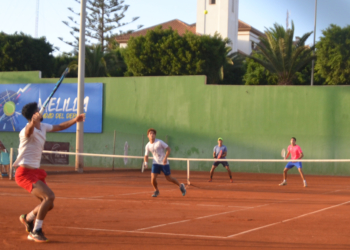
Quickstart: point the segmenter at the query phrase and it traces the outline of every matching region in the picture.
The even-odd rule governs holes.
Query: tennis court
[[[48,171],[47,183],[56,194],[55,207],[46,217],[43,228],[50,241],[49,245],[43,245],[26,240],[27,234],[18,219],[20,215],[29,211],[38,204],[38,200],[16,185],[14,181],[0,180],[1,197],[0,208],[2,212],[0,232],[2,236],[2,249],[80,249],[211,249],[215,248],[226,249],[350,249],[349,231],[350,191],[349,177],[307,176],[308,187],[304,189],[299,175],[289,175],[288,186],[278,187],[282,174],[261,174],[233,173],[234,183],[230,183],[226,172],[216,172],[212,183],[208,183],[208,172],[191,171],[191,185],[187,187],[187,194],[183,197],[177,187],[165,180],[164,176],[160,176],[159,181],[160,195],[156,198],[151,197],[152,191],[149,169],[142,173],[137,170],[131,171],[111,171],[91,172],[83,174],[56,172],[51,167]],[[173,171],[173,176],[186,184],[187,171]]]

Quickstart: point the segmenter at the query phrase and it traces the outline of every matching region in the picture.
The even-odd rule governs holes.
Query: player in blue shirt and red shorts
[[[215,146],[213,150],[213,157],[219,159],[226,159],[227,151],[227,150],[226,146],[222,144],[223,140],[220,136],[218,139],[218,145]],[[219,166],[219,164],[221,164],[227,169],[231,184],[233,182],[232,177],[231,171],[230,170],[229,165],[227,161],[215,161],[212,166],[210,173],[210,177],[209,182],[212,182],[212,180],[215,168]]]

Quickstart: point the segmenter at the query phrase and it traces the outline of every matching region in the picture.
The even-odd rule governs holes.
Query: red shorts
[[[26,189],[30,194],[33,188],[33,184],[37,183],[39,180],[45,183],[46,185],[45,178],[48,174],[42,169],[31,169],[23,167],[21,167],[21,166],[17,168],[15,175],[15,180],[17,184],[21,187],[25,189]]]

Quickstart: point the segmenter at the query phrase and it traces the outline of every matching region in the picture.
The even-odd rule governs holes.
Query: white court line
[[[181,223],[190,221],[192,219],[187,219],[189,220],[185,220],[174,222],[164,224],[148,227],[134,230],[137,231],[138,231],[150,229],[164,226],[168,226],[169,225]]]
[[[298,216],[288,219],[278,222],[267,225],[260,227],[252,229],[235,234],[227,236],[227,238],[230,238],[241,235],[251,232],[259,230],[265,228],[275,225],[287,222],[307,216],[313,214],[317,213],[330,209],[344,205],[350,203],[350,201],[348,201],[343,203],[342,203],[328,207],[308,213]]]
[[[221,207],[227,207],[224,205],[217,205],[203,204],[197,204],[197,206],[208,206]]]
[[[65,227],[55,226],[53,227],[60,228],[72,229],[83,230],[97,231],[112,232],[127,233],[146,234],[164,235],[175,236],[191,237],[206,238],[210,238],[223,239],[227,239],[227,237],[223,236],[219,236],[201,235],[181,234],[169,233],[152,232],[136,231],[118,230],[99,229],[93,228],[88,228],[70,227]]]

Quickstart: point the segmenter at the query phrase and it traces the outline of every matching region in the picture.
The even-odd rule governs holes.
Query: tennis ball
[[[209,13],[208,12],[206,9],[204,12],[205,15]]]
[[[3,108],[3,112],[4,112],[6,116],[12,116],[15,112],[15,103],[11,101],[9,101],[5,103]]]

